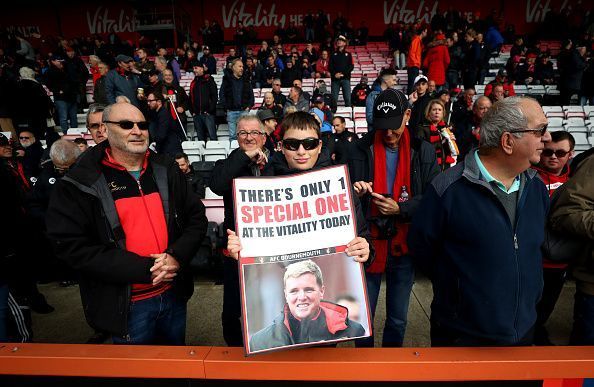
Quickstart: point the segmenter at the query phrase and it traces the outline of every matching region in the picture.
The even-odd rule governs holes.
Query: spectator
[[[368,129],[370,132],[373,128],[373,108],[375,100],[380,93],[384,90],[394,88],[398,83],[398,81],[395,70],[390,68],[382,69],[378,77],[372,86],[372,90],[366,100],[366,117],[368,125]]]
[[[571,98],[574,94],[579,94],[584,71],[587,67],[586,56],[586,47],[584,43],[576,43],[576,48],[569,53],[566,59],[561,64],[560,70],[561,74],[560,82],[559,86],[561,94],[561,105],[569,105]]]
[[[367,98],[371,92],[371,89],[368,84],[368,79],[366,75],[363,75],[360,80],[360,81],[353,89],[351,95],[351,99],[353,106],[360,107],[365,107]]]
[[[228,55],[226,58],[226,68],[230,68],[231,67],[231,63],[236,59],[241,59],[241,56],[236,53],[236,49],[234,48],[230,48],[229,51]]]
[[[245,61],[245,69],[244,74],[249,80],[252,87],[257,89],[261,88],[264,82],[262,78],[263,76],[263,69],[261,65],[255,61],[253,57],[248,57]]]
[[[295,107],[297,111],[309,112],[309,102],[304,98],[302,89],[294,86],[290,88],[289,97],[286,102],[283,110],[285,116],[287,113],[287,109],[291,107]]]
[[[190,100],[184,88],[174,83],[174,78],[173,71],[167,68],[162,74],[163,78],[162,87],[162,93],[167,99],[167,106],[171,113],[172,118],[184,128],[184,132],[187,125],[187,117],[186,112],[190,107]]]
[[[538,175],[547,187],[550,196],[565,183],[569,180],[569,163],[573,157],[573,152],[575,144],[575,140],[569,132],[561,131],[551,132],[551,142],[545,144],[545,147],[541,154],[539,164],[533,167],[538,173]],[[552,313],[559,298],[568,273],[568,263],[556,262],[551,261],[543,257],[543,273],[544,285],[541,299],[537,305],[537,318],[535,328],[535,345],[552,345],[545,324]]]
[[[271,50],[270,49],[267,41],[263,40],[257,54],[257,58],[260,63],[264,63],[267,61],[271,54]]]
[[[239,147],[231,152],[228,157],[217,161],[213,170],[210,185],[211,190],[218,195],[223,196],[225,211],[224,228],[227,232],[235,230],[234,205],[232,183],[234,178],[246,176],[260,176],[262,169],[268,160],[269,152],[264,146],[266,138],[260,121],[256,115],[246,115],[239,118],[237,122]],[[228,346],[243,346],[243,338],[241,324],[241,310],[239,280],[237,262],[229,257],[224,257],[224,286],[222,319],[223,335]]]
[[[88,148],[89,146],[87,140],[84,138],[81,137],[79,138],[74,139],[73,143],[77,146],[81,153],[85,152]]]
[[[18,42],[18,49],[16,50],[16,54],[22,57],[25,61],[25,65],[31,65],[35,60],[35,51],[32,46],[30,42],[29,43],[19,31],[14,35]]]
[[[46,84],[53,94],[54,102],[58,115],[59,122],[64,135],[70,127],[76,128],[78,126],[77,119],[77,106],[78,86],[75,79],[73,79],[71,74],[66,71],[63,58],[55,55],[49,58],[49,68],[45,74],[45,80]]]
[[[279,105],[283,109],[286,103],[287,99],[287,97],[282,93],[281,86],[281,79],[276,77],[273,81],[272,86],[272,93],[274,98],[275,104]]]
[[[498,71],[496,76],[494,80],[488,83],[485,88],[484,93],[485,96],[489,97],[492,92],[494,85],[502,85],[503,87],[505,97],[514,96],[516,95],[514,87],[514,82],[509,82],[507,70],[501,67]]]
[[[289,87],[293,86],[293,82],[296,80],[301,80],[300,68],[296,68],[292,60],[287,61],[285,69],[281,73],[281,87]]]
[[[312,43],[307,43],[306,46],[303,51],[301,56],[303,60],[304,59],[307,58],[310,63],[313,63],[317,61],[319,56],[317,51],[314,47]]]
[[[415,136],[419,136],[420,127],[425,121],[425,111],[429,102],[432,98],[428,92],[428,81],[427,77],[423,75],[419,75],[414,81],[414,86],[416,90],[409,96],[409,100],[412,106],[410,121],[408,124],[412,134]]]
[[[272,92],[266,92],[264,96],[263,104],[261,105],[260,109],[265,110],[271,110],[278,122],[279,121],[280,121],[283,116],[283,109],[280,105],[275,103],[274,98],[274,96]]]
[[[526,61],[518,66],[517,71],[516,80],[521,84],[531,85],[532,84],[536,84],[535,74],[536,66],[536,61],[537,55],[534,53],[529,53],[526,57]]]
[[[479,70],[481,67],[481,50],[480,45],[476,40],[476,32],[472,29],[468,29],[465,34],[464,57],[463,79],[464,87],[465,89],[474,87],[478,80]]]
[[[481,127],[480,148],[467,156],[461,164],[445,172],[432,181],[413,220],[408,239],[411,254],[427,272],[432,282],[434,294],[431,315],[431,345],[435,347],[446,346],[496,346],[529,345],[533,344],[533,329],[536,318],[536,306],[542,291],[542,258],[540,247],[544,238],[544,224],[549,205],[546,189],[529,165],[539,162],[542,146],[551,139],[546,130],[547,120],[538,102],[530,98],[510,97],[494,105],[484,117]]]
[[[330,75],[329,65],[330,63],[329,58],[329,54],[327,50],[323,50],[322,49],[320,58],[315,62],[315,63],[316,78],[330,78],[331,74]]]
[[[26,128],[34,133],[35,137],[42,138],[45,136],[47,127],[47,119],[51,117],[51,113],[53,110],[53,104],[42,84],[36,80],[34,71],[26,66],[19,69],[20,79],[17,83],[16,88],[12,90],[15,102],[13,109],[13,122],[19,128]]]
[[[428,104],[425,111],[425,117],[427,124],[421,126],[420,134],[424,140],[429,142],[434,145],[436,153],[437,162],[442,172],[443,171],[455,165],[457,161],[458,150],[452,127],[446,123],[445,118],[446,108],[442,101],[433,98]]]
[[[491,100],[488,97],[482,96],[475,101],[469,114],[464,115],[463,117],[455,122],[456,131],[460,153],[459,158],[462,160],[470,150],[478,147],[480,138],[481,125],[483,117],[492,106]]]
[[[535,68],[534,77],[537,83],[543,85],[551,85],[556,83],[555,75],[555,71],[553,67],[553,63],[549,59],[549,53],[543,53],[538,59],[536,63]]]
[[[408,81],[407,94],[413,93],[414,81],[418,75],[422,63],[421,56],[423,48],[422,40],[427,36],[428,30],[426,26],[417,28],[415,35],[412,39],[408,52],[407,57],[407,67]]]
[[[264,146],[268,150],[270,154],[274,153],[277,149],[277,138],[275,138],[274,133],[277,130],[278,122],[273,112],[269,109],[262,109],[258,111],[257,116],[263,126],[263,129],[266,135],[266,138]]]
[[[315,36],[314,27],[315,20],[310,10],[309,10],[304,18],[303,23],[305,31],[305,41],[307,42],[311,42],[315,40]]]
[[[497,84],[492,87],[492,92],[489,96],[489,100],[490,99],[492,104],[505,98],[504,86],[501,84]]]
[[[141,47],[136,50],[136,56],[138,57],[138,61],[135,64],[136,69],[143,75],[147,75],[148,72],[155,69],[154,63],[149,60],[147,54],[146,49]]]
[[[594,233],[592,229],[592,211],[594,200],[593,194],[594,190],[592,175],[594,171],[594,158],[591,151],[584,152],[580,161],[576,166],[577,158],[572,164],[572,169],[575,171],[569,180],[564,184],[555,204],[551,210],[550,221],[552,228],[556,231],[577,239],[586,247],[580,255],[575,257],[572,263],[572,275],[576,282],[576,287],[572,333],[570,339],[570,345],[594,345],[594,293],[592,289],[594,275],[591,249]]]
[[[151,118],[150,127],[151,138],[155,143],[155,148],[156,152],[166,154],[173,158],[177,153],[182,152],[181,142],[185,140],[183,135],[180,131],[178,124],[173,118],[167,108],[165,98],[160,92],[154,91],[147,94],[147,101],[149,110],[149,114]]]
[[[303,84],[301,79],[297,79],[293,81],[292,86],[301,88],[303,93],[303,97],[308,101],[311,101],[311,96],[309,92],[303,91]]]
[[[316,108],[320,110],[323,114],[322,122],[326,122],[331,123],[333,118],[333,113],[330,107],[331,106],[326,105],[323,95],[318,94],[314,99],[313,97],[312,104],[313,108]]]
[[[216,60],[211,54],[210,48],[207,44],[203,48],[203,54],[201,58],[199,59],[199,63],[206,68],[206,72],[211,75],[217,74],[216,73]]]
[[[181,77],[181,74],[179,62],[173,57],[170,57],[166,48],[161,47],[157,51],[158,57],[166,59],[166,67],[172,70],[175,78],[175,84],[178,84]],[[165,69],[156,68],[161,72]],[[157,64],[155,61],[155,67]]]
[[[188,155],[182,152],[175,155],[175,160],[180,170],[187,180],[188,185],[192,188],[193,192],[197,194],[200,199],[205,199],[205,186],[201,178],[194,170],[192,166],[189,161]]]
[[[339,116],[335,116],[332,120],[332,124],[334,131],[333,139],[334,141],[334,148],[333,161],[337,164],[348,164],[350,146],[358,140],[357,134],[347,130],[345,117]]]
[[[107,139],[105,131],[106,127],[102,122],[102,115],[106,105],[96,104],[91,104],[87,112],[86,119],[86,126],[92,137],[96,145]]]
[[[99,62],[97,65],[99,77],[96,82],[94,86],[93,97],[94,102],[100,104],[107,105],[108,103],[106,87],[106,76],[110,68],[104,62]]]
[[[266,65],[264,69],[264,76],[266,81],[266,85],[275,88],[274,82],[278,79],[279,85],[278,87],[280,88],[280,81],[281,71],[276,65],[275,58],[272,54],[267,60]]]
[[[116,102],[116,97],[122,95],[127,97],[135,107],[139,107],[140,105],[139,98],[143,100],[144,96],[138,94],[138,89],[144,86],[134,67],[134,62],[131,57],[124,55],[118,55],[115,59],[118,65],[118,67],[109,71],[106,76],[105,85],[107,100],[110,105]]]
[[[23,130],[18,135],[19,142],[24,151],[24,154],[21,160],[25,177],[30,181],[34,182],[36,179],[40,171],[40,165],[43,152],[43,148],[40,142],[36,138],[35,134],[31,131],[27,130]]]
[[[254,104],[254,93],[248,80],[243,77],[243,64],[241,59],[235,59],[232,63],[231,68],[231,72],[224,76],[220,91],[220,101],[226,110],[230,136],[230,141],[236,140],[236,123],[240,116],[249,110]]]
[[[329,92],[328,94],[327,85],[323,79],[319,79],[316,83],[316,87],[314,90],[312,97],[315,99],[318,95],[322,95],[324,98],[325,105],[330,107],[333,112],[335,112],[337,108],[337,104],[336,101]]]
[[[213,77],[205,73],[205,68],[198,63],[194,63],[193,70],[195,77],[190,86],[190,110],[193,114],[194,128],[199,141],[206,141],[207,135],[210,140],[217,141],[217,136],[215,124],[217,97],[217,87]]]
[[[76,82],[78,88],[77,105],[79,114],[83,112],[82,108],[87,106],[86,93],[86,83],[90,76],[89,71],[80,57],[76,55],[75,50],[69,47],[66,51],[66,57],[64,63],[64,67],[70,78]]]
[[[448,50],[450,59],[450,64],[448,67],[446,75],[447,87],[450,89],[457,88],[460,81],[460,74],[463,67],[463,55],[462,48],[453,37],[458,35],[453,33],[452,36],[446,39],[446,45],[448,46]]]
[[[343,35],[339,35],[335,40],[336,50],[332,55],[329,62],[329,69],[331,77],[331,88],[332,96],[335,101],[338,101],[339,89],[341,89],[346,107],[351,107],[351,101],[350,99],[351,95],[350,81],[351,73],[354,67],[352,55],[346,50],[347,40]]]
[[[441,34],[436,35],[432,46],[427,51],[423,61],[423,68],[428,69],[427,76],[429,80],[433,81],[438,91],[446,85],[446,71],[450,63],[450,57],[448,49],[445,43],[445,35]],[[431,90],[429,92],[431,95]]]
[[[502,46],[504,42],[504,39],[499,30],[495,24],[489,26],[484,36],[484,40],[487,47],[489,53],[489,57],[494,57],[499,55]]]
[[[49,235],[54,240],[57,254],[79,272],[81,297],[86,318],[92,327],[112,333],[114,344],[154,344],[185,345],[186,304],[193,291],[192,278],[188,271],[189,265],[205,234],[207,223],[204,207],[171,160],[148,150],[148,126],[141,112],[131,104],[114,104],[104,110],[103,122],[107,128],[108,140],[88,150],[75,167],[68,174],[68,181],[62,180],[56,187],[49,206],[47,217]],[[162,194],[167,192],[169,207],[164,209]],[[152,229],[154,238],[147,238],[146,229]],[[108,186],[129,188],[111,191]],[[115,242],[110,230],[117,230]]]
[[[366,270],[366,280],[372,319],[375,314],[384,271],[386,276],[386,322],[383,331],[382,347],[402,347],[404,339],[410,295],[414,278],[414,270],[412,261],[409,255],[406,240],[410,218],[414,219],[419,208],[419,204],[429,183],[438,173],[434,150],[429,143],[414,138],[405,126],[411,114],[407,97],[402,92],[392,89],[386,89],[376,98],[374,106],[374,131],[368,133],[356,144],[364,157],[357,172],[354,186],[357,196],[361,198],[372,238],[372,243],[375,250],[375,260]],[[370,337],[357,342],[358,346],[373,346],[374,340]]]
[[[517,56],[522,57],[526,54],[527,50],[522,36],[517,36],[510,50],[510,57],[514,57]]]

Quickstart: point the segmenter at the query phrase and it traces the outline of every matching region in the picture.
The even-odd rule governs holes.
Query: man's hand
[[[361,197],[369,193],[372,193],[373,191],[372,187],[373,183],[371,182],[359,181],[354,183],[354,190],[358,197]]]
[[[371,194],[373,198],[373,202],[377,207],[379,211],[382,215],[395,215],[400,213],[400,209],[398,203],[391,198],[383,196],[377,193],[373,192]]]
[[[228,238],[227,249],[229,256],[237,260],[240,252],[242,248],[241,245],[239,237],[238,237],[234,231],[227,229],[227,234]]]
[[[264,153],[261,149],[253,149],[255,150],[245,151],[245,153],[251,160],[257,164],[257,165],[262,166],[266,164],[268,160],[265,154]]]
[[[155,264],[151,267],[150,271],[152,274],[153,281],[153,285],[156,285],[164,281],[167,282],[171,282],[177,274],[178,269],[179,271],[180,266],[177,260],[172,256],[167,253],[162,253],[160,254],[151,254],[150,256],[155,259]]]
[[[365,238],[357,237],[347,244],[347,250],[345,251],[348,255],[353,257],[355,261],[360,262],[365,262],[368,260],[370,251],[369,244]]]
[[[408,96],[408,99],[410,104],[414,104],[418,99],[418,93],[415,91]]]

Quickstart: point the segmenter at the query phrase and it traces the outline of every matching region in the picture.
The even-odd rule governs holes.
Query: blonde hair
[[[305,274],[309,273],[315,275],[317,284],[321,287],[323,286],[323,276],[320,267],[315,263],[311,260],[305,260],[298,262],[294,263],[287,266],[286,269],[283,281],[285,287],[287,279],[292,278],[297,278]]]
[[[441,100],[437,99],[433,99],[428,103],[426,108],[425,111],[425,118],[431,121],[429,117],[430,112],[433,105],[440,105],[442,108],[442,119],[445,117],[446,113],[446,109],[445,105]]]

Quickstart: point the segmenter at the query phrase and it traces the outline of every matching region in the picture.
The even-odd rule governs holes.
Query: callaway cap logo
[[[394,110],[396,109],[396,105],[392,104],[393,103],[385,102],[385,101],[383,102],[377,106],[377,110],[382,110],[386,115],[390,109]]]

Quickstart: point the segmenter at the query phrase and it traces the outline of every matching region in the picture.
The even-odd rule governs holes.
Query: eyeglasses
[[[262,135],[263,135],[263,133],[259,131],[240,131],[236,134],[240,137],[245,138],[247,138],[249,134],[250,136],[255,137]]]
[[[115,124],[126,130],[130,130],[134,127],[135,123],[139,129],[142,130],[148,130],[150,124],[146,121],[140,121],[136,122],[128,120],[123,120],[121,121],[103,121],[104,123],[108,123]]]
[[[541,137],[546,133],[548,125],[546,125],[541,128],[537,129],[531,129],[513,130],[508,132],[513,133],[527,133],[531,132],[535,134],[539,137]]]
[[[27,140],[31,139],[31,137],[23,136],[19,136],[19,140]]]
[[[289,138],[282,140],[282,144],[285,149],[292,151],[296,151],[300,148],[301,144],[305,150],[313,150],[319,145],[320,141],[318,138],[314,138],[310,137],[311,138],[306,138],[301,140]]]
[[[99,123],[88,124],[88,129],[92,130],[96,130],[100,128],[101,124]]]
[[[559,149],[559,150],[548,149],[544,149],[542,152],[542,156],[549,157],[550,157],[554,154],[557,158],[562,158],[564,157],[572,151],[567,151]]]

